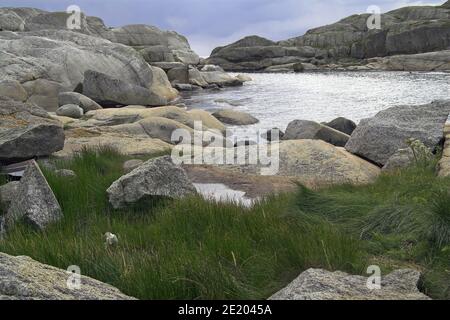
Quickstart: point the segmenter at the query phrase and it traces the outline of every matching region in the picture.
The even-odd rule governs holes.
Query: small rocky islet
[[[67,14],[28,8],[0,8],[0,160],[5,169],[19,163],[23,170],[22,179],[0,185],[0,200],[3,209],[0,218],[0,237],[7,238],[9,229],[20,220],[41,231],[63,218],[64,214],[36,159],[52,168],[52,160],[69,159],[86,148],[110,147],[129,157],[155,156],[169,152],[177,145],[170,139],[174,130],[182,129],[194,136],[196,121],[202,121],[202,131],[217,134],[224,133],[228,125],[249,125],[259,122],[254,116],[228,108],[211,113],[199,109],[187,110],[180,95],[181,91],[218,90],[225,87],[241,86],[252,78],[247,75],[232,76],[226,72],[305,72],[329,70],[450,71],[450,1],[439,7],[405,7],[382,15],[386,25],[380,30],[366,30],[367,15],[355,15],[330,25],[310,30],[304,36],[277,42],[252,35],[229,45],[215,49],[208,59],[200,58],[190,47],[186,38],[178,33],[144,25],[132,25],[109,29],[100,18],[82,15],[81,30],[66,30]],[[111,207],[123,207],[147,197],[179,198],[197,193],[194,183],[221,183],[244,191],[253,198],[291,190],[299,183],[311,188],[344,184],[361,185],[373,183],[382,172],[407,166],[414,161],[408,148],[407,139],[417,140],[435,154],[443,146],[443,155],[438,165],[438,176],[450,176],[450,168],[447,119],[450,113],[450,99],[417,106],[393,106],[357,124],[342,117],[327,123],[319,123],[305,119],[293,120],[279,136],[280,140],[274,146],[281,156],[277,176],[267,177],[259,175],[258,166],[200,165],[175,165],[168,155],[144,161],[135,158],[124,163],[125,175],[113,183],[107,191]],[[85,276],[83,290],[72,291],[65,290],[66,272],[21,256],[15,257],[0,253],[0,299],[132,299],[111,286]],[[417,289],[420,273],[414,270],[397,270],[386,276],[382,292],[367,292],[366,278],[318,269],[309,269],[269,299],[430,299]],[[76,171],[61,169],[53,172],[76,179]],[[245,142],[247,150],[258,146]]]

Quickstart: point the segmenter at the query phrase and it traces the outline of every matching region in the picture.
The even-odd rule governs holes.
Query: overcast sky
[[[281,40],[301,35],[310,28],[328,24],[355,13],[365,13],[369,5],[376,5],[380,7],[382,12],[409,5],[421,5],[425,4],[438,5],[443,3],[447,0],[425,0],[421,1],[413,0],[68,0],[0,0],[0,7],[12,6],[17,7],[34,7],[52,11],[64,11],[70,5],[78,5],[86,14],[101,17],[108,26],[119,26],[129,24],[149,24],[164,29],[174,30],[188,37],[192,48],[202,56],[208,56],[213,48],[233,42],[247,35],[259,35],[274,40]]]

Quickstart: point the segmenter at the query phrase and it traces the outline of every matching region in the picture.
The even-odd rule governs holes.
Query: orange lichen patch
[[[2,128],[3,127],[11,128],[22,127],[29,125],[29,122],[22,119],[18,119],[13,115],[1,115],[0,113],[0,118]]]
[[[96,137],[101,135],[102,134],[96,131],[90,130],[83,128],[76,128],[74,129],[67,130],[66,133],[65,131],[66,137],[77,138],[83,138]]]

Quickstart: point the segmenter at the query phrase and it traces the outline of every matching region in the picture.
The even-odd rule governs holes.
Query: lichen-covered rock
[[[12,201],[6,216],[6,229],[10,228],[18,219],[21,219],[42,231],[46,226],[59,220],[62,218],[62,210],[53,192],[48,184],[37,163],[32,159],[26,168],[16,193],[16,198]]]
[[[71,272],[40,263],[26,256],[11,256],[4,253],[0,253],[0,300],[128,300],[135,299],[122,293],[116,288],[86,276],[80,275],[80,288],[73,288],[69,287]]]
[[[362,276],[352,275],[339,271],[333,272],[320,269],[308,269],[286,287],[269,298],[269,300],[431,300],[429,297],[419,291],[417,287],[420,276],[420,272],[409,269],[396,270],[389,274],[381,277],[381,289],[369,289],[367,285],[368,278]]]
[[[33,105],[11,100],[0,97],[0,160],[7,161],[12,161],[20,159],[29,159],[38,156],[46,156],[62,149],[64,145],[64,131],[60,122],[52,119],[45,111],[38,107]]]
[[[188,196],[196,193],[196,189],[187,176],[183,168],[174,164],[169,156],[165,156],[149,160],[128,174],[124,175],[110,186],[107,191],[109,197],[109,201],[114,208],[119,208],[135,203],[140,200],[149,197],[163,197],[178,198]]]
[[[287,128],[283,137],[283,140],[310,139],[315,139],[322,140],[331,144],[342,147],[346,144],[350,137],[350,136],[342,132],[329,127],[318,123],[313,121],[303,120],[294,120],[288,124]]]
[[[406,140],[410,138],[419,140],[433,151],[443,139],[444,124],[446,123],[450,110],[450,100],[448,101],[436,101],[430,104],[415,106],[397,106],[389,108],[380,112],[372,118],[361,120],[345,147],[350,152],[361,156],[381,165],[385,165],[387,161],[398,149],[407,148]]]

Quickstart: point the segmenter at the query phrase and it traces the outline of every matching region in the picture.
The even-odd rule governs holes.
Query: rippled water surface
[[[450,73],[420,73],[398,72],[345,72],[331,73],[277,74],[248,74],[253,78],[253,82],[247,82],[243,87],[226,89],[218,92],[210,91],[197,92],[185,98],[188,107],[205,109],[211,111],[222,108],[230,108],[247,112],[258,118],[260,123],[249,128],[267,128],[277,127],[284,130],[289,122],[296,119],[302,119],[320,121],[329,121],[339,116],[344,116],[357,122],[364,118],[372,116],[379,111],[394,105],[409,104],[424,104],[436,99],[450,99]]]

